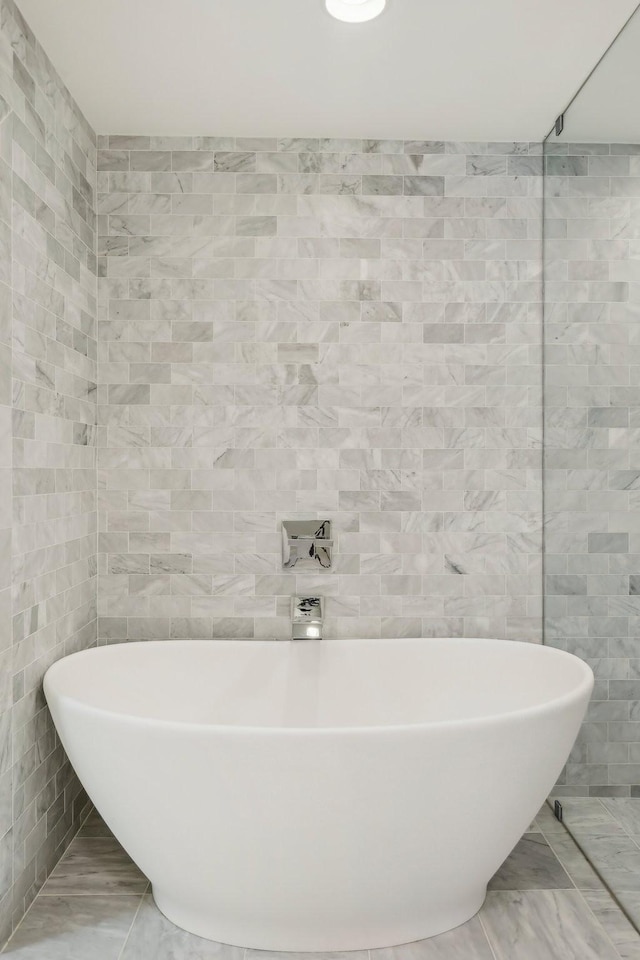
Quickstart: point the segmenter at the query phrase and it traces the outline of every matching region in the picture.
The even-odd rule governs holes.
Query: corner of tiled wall
[[[0,945],[9,936],[77,828],[86,797],[65,756],[44,703],[41,679],[47,667],[60,656],[96,643],[96,383],[95,136],[12,0],[2,0],[0,7]]]

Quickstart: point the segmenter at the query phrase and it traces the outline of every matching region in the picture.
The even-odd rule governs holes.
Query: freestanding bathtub
[[[483,904],[487,882],[518,841],[550,791],[576,738],[594,681],[589,667],[571,655],[535,644],[479,639],[329,641],[177,641],[130,643],[95,648],[66,657],[50,667],[45,679],[46,696],[61,740],[82,782],[110,828],[151,881],[158,908],[177,925],[203,937],[241,946],[281,951],[339,951],[387,946],[429,937],[467,921]]]

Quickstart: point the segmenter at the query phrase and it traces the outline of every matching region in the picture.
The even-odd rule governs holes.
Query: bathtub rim
[[[480,729],[507,721],[518,721],[535,718],[575,704],[586,694],[589,700],[595,680],[591,667],[579,657],[561,649],[527,641],[500,640],[495,638],[438,638],[367,638],[309,641],[290,640],[186,639],[124,641],[92,647],[62,657],[49,667],[44,676],[43,687],[47,705],[51,708],[49,693],[57,700],[58,705],[135,724],[142,727],[159,727],[176,730],[238,735],[312,737],[357,735],[404,734],[441,730]],[[474,642],[490,644],[516,644],[541,648],[549,652],[542,655],[575,661],[583,677],[570,690],[561,695],[531,706],[494,713],[487,716],[457,719],[421,721],[414,723],[389,724],[300,726],[210,723],[180,720],[138,715],[94,705],[77,697],[55,691],[53,687],[56,673],[64,669],[62,665],[65,660],[80,657],[84,658],[100,650],[123,647],[191,643],[232,643],[246,645],[318,643],[373,644],[402,642],[408,640],[428,644],[431,640],[456,644]]]

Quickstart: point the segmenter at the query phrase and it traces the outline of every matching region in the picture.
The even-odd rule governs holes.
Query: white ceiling
[[[18,0],[21,10],[97,132],[152,135],[319,136],[360,138],[540,140],[637,4],[637,0],[388,0],[387,9],[379,19],[360,25],[339,23],[328,16],[321,0]]]

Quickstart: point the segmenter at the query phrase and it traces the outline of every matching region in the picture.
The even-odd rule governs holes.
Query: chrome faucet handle
[[[315,568],[319,566],[325,569],[331,568],[333,543],[331,536],[331,522],[327,520],[321,521],[282,521],[282,540],[283,568],[292,568],[297,565],[303,568]]]
[[[292,639],[320,639],[322,635],[322,597],[292,597]]]

